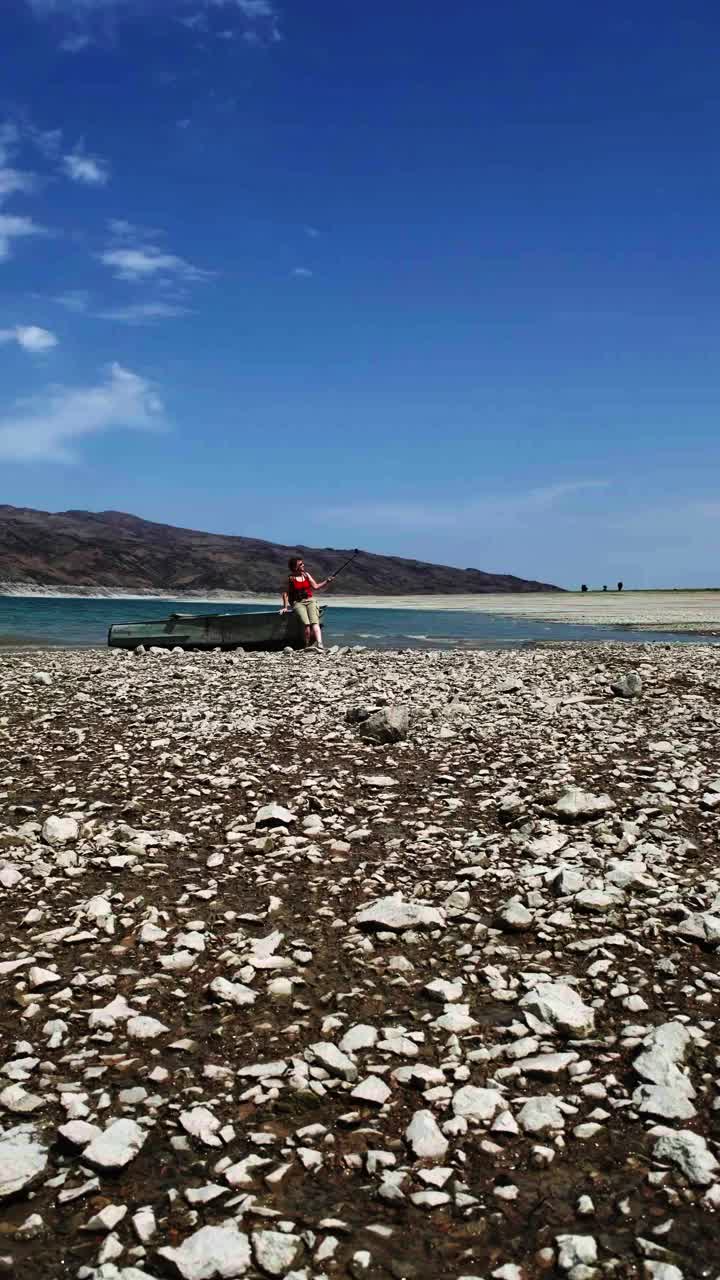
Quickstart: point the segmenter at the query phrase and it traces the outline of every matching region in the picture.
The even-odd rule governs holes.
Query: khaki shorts
[[[306,626],[319,624],[319,614],[318,607],[314,599],[306,599],[308,600],[297,601],[292,607],[294,612],[300,620]]]

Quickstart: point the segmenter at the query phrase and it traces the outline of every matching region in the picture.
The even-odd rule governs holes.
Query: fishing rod
[[[331,575],[329,580],[332,581],[360,554],[360,549],[356,548],[351,556]]]

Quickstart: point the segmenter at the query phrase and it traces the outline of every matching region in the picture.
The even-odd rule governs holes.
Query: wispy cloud
[[[60,43],[60,49],[64,52],[74,54],[82,52],[90,46],[92,42],[88,34],[78,33],[65,37]]]
[[[78,314],[86,313],[89,309],[90,303],[90,295],[86,290],[70,290],[53,298],[53,301],[71,313]]]
[[[17,325],[12,328],[0,329],[0,344],[15,342],[24,350],[34,354],[46,352],[58,345],[58,339],[52,332],[36,325]]]
[[[109,169],[107,163],[98,157],[85,153],[82,142],[70,153],[63,156],[62,165],[65,175],[75,182],[90,186],[101,186],[106,185],[109,179]]]
[[[131,304],[94,312],[93,315],[100,319],[135,326],[151,324],[164,319],[176,318],[190,313],[189,308],[160,301]]]
[[[179,21],[192,32],[206,32],[223,39],[241,36],[250,44],[267,45],[281,40],[279,9],[269,0],[26,0],[27,5],[37,18],[63,22],[72,29],[61,36],[59,44],[60,49],[71,54],[80,52],[93,42],[107,40],[121,19],[165,18]],[[207,17],[214,14],[217,20],[211,24]]]
[[[123,245],[106,249],[98,256],[101,262],[112,269],[116,279],[133,282],[152,279],[173,278],[185,281],[198,281],[210,279],[213,273],[197,267],[177,255],[164,252],[152,245]]]
[[[11,255],[13,240],[41,236],[49,234],[47,229],[34,222],[32,218],[26,216],[0,215],[0,262],[8,259]]]
[[[12,195],[19,192],[26,193],[30,192],[35,185],[35,178],[33,174],[8,166],[0,166],[0,204]]]
[[[0,460],[18,462],[74,462],[77,456],[72,447],[72,442],[114,429],[125,428],[149,430],[165,427],[166,421],[162,401],[146,379],[115,363],[110,366],[106,378],[95,386],[79,387],[56,386],[39,395],[19,401],[12,412],[0,419]]]
[[[294,268],[291,273],[293,277],[302,278],[308,278],[312,277],[313,273],[311,269],[300,266]]]
[[[506,496],[489,496],[452,504],[425,502],[373,502],[343,505],[324,509],[323,516],[352,527],[357,526],[401,530],[437,530],[476,529],[480,526],[506,527],[527,521],[558,506],[565,499],[584,492],[607,489],[608,481],[580,480],[542,487],[524,493]]]

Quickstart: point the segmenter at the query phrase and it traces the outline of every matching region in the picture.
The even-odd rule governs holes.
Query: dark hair
[[[289,558],[288,565],[289,569],[294,571],[302,560],[302,557],[293,556]]]

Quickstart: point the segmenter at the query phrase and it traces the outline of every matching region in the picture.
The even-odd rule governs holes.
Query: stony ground
[[[715,647],[602,646],[513,652],[218,655],[87,653],[4,654],[0,668],[0,1270],[31,1280],[66,1276],[116,1280],[171,1275],[197,1280],[237,1276],[467,1278],[717,1277],[720,1273],[719,963],[720,655]],[[369,726],[410,725],[405,739],[384,745],[362,736]]]

